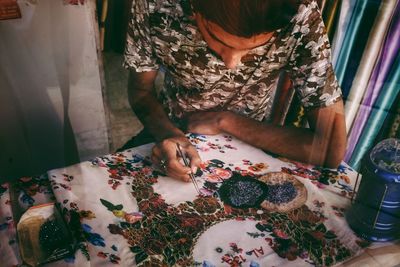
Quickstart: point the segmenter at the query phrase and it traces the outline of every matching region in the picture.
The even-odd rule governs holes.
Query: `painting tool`
[[[182,158],[185,165],[185,166],[190,167],[189,162],[185,155],[183,153],[180,147],[180,145],[181,144],[177,143],[177,149],[180,157]],[[201,193],[198,186],[194,176],[193,173],[189,173],[189,175],[193,183],[195,188],[199,195],[201,195]]]

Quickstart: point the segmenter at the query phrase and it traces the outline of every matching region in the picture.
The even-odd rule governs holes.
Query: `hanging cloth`
[[[380,91],[399,50],[400,52],[400,26],[400,1],[395,8],[396,0],[384,2],[378,15],[364,54],[361,65],[363,67],[357,72],[357,76],[354,83],[345,107],[346,111],[346,125],[348,130],[352,126],[348,139],[348,147],[346,153],[345,160],[349,160],[352,154],[370,113],[373,105]],[[370,77],[367,89],[366,89],[363,100],[356,117],[355,116],[359,100],[362,98],[361,94],[369,75]],[[381,46],[382,35],[384,35],[388,24],[390,25],[381,49],[379,56],[375,55]],[[371,76],[370,70],[372,59],[378,57],[378,60],[373,69]],[[391,24],[387,21],[392,18]]]
[[[373,143],[373,142],[384,122],[388,112],[388,110],[392,105],[399,90],[400,86],[400,52],[396,57],[395,63],[393,65],[381,91],[378,97],[370,116],[367,121],[365,128],[355,148],[351,158],[348,164],[357,170],[364,155],[369,149]]]
[[[337,22],[338,17],[341,3],[343,1],[339,0],[331,0],[326,3],[322,12],[323,20],[325,24],[328,36],[330,41],[332,41]]]
[[[390,138],[396,138],[400,139],[399,131],[400,117],[400,89],[399,91],[396,98],[396,99],[392,105],[387,116],[385,121],[373,143],[374,145],[385,139]]]
[[[340,84],[343,94],[345,100],[350,92],[354,78],[359,67],[361,67],[360,62],[369,38],[371,31],[376,20],[375,19],[381,6],[382,0],[368,0],[367,4],[361,19],[360,26],[354,33],[355,35],[351,44],[350,45],[350,52],[346,61],[343,79]],[[344,46],[343,49],[347,49]]]
[[[366,43],[366,36],[368,36],[379,6],[380,0],[371,0],[367,1],[363,0],[357,0],[351,19],[342,44],[335,69],[338,80],[343,92],[344,97],[346,97],[348,92],[343,86],[346,75],[352,78],[357,68],[360,57]],[[349,76],[349,63],[353,63],[350,70],[354,73]]]
[[[356,115],[360,107],[360,103],[364,94],[367,90],[368,82],[370,79],[374,66],[378,59],[379,53],[384,42],[385,38],[396,4],[396,0],[387,0],[382,3],[369,36],[368,41],[361,60],[360,65],[355,76],[354,80],[345,105],[346,126],[347,130],[351,128]],[[361,108],[359,112],[360,113],[364,112]],[[375,65],[379,67],[379,64]]]
[[[350,1],[344,0],[346,1],[342,1],[337,28],[332,42],[332,62],[336,70],[337,61],[341,50],[345,35],[349,26],[350,20],[352,16],[355,7],[356,1]]]

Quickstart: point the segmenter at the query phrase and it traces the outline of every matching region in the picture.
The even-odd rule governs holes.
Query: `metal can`
[[[379,142],[364,159],[361,168],[360,173],[362,177],[360,184],[355,194],[355,200],[346,214],[346,218],[351,228],[360,236],[368,240],[385,242],[400,238],[400,139],[390,138]]]

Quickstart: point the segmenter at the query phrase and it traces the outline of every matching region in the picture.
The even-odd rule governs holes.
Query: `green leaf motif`
[[[129,249],[134,253],[136,254],[143,251],[141,248],[142,247],[136,246],[132,247]]]
[[[164,250],[165,255],[167,258],[171,257],[172,253],[172,251],[169,247],[165,247],[167,248]]]
[[[337,237],[335,233],[331,231],[327,231],[324,236],[325,238],[329,239],[333,239]]]
[[[120,204],[115,206],[116,205],[114,205],[110,202],[106,200],[102,199],[100,199],[100,202],[110,211],[118,210],[122,210],[123,209],[123,205]]]
[[[87,247],[86,244],[82,243],[81,242],[78,246],[78,248],[82,253],[89,262],[90,260],[90,255]]]
[[[325,260],[325,264],[328,266],[332,265],[334,262],[333,258],[331,257],[326,257]]]
[[[140,264],[142,262],[149,257],[148,256],[145,252],[142,251],[135,255],[135,259],[136,265]]]
[[[122,210],[123,209],[123,205],[121,204],[114,206],[114,210]]]
[[[322,223],[318,225],[317,225],[316,229],[317,231],[325,233],[327,230],[324,224]]]

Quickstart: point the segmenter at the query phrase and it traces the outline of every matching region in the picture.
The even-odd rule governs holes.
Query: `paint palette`
[[[250,176],[243,176],[235,172],[231,178],[224,181],[218,191],[219,194],[222,201],[226,204],[236,208],[259,208],[260,206],[265,209],[270,211],[287,212],[303,205],[307,199],[307,191],[304,185],[292,175],[281,172],[272,172],[258,178]]]
[[[233,207],[238,208],[245,208],[258,207],[266,199],[268,192],[268,188],[266,184],[260,181],[253,177],[247,176],[242,176],[238,174],[234,174],[230,179],[224,181],[218,191],[222,201],[227,204]]]
[[[268,193],[265,199],[261,204],[261,207],[270,211],[287,212],[291,210],[295,209],[301,206],[306,202],[307,198],[307,191],[304,185],[292,175],[286,173],[280,172],[272,172],[260,177],[258,180],[266,184],[268,188]]]
[[[76,242],[63,219],[58,207],[53,202],[35,206],[30,208],[22,215],[17,227],[18,236],[20,247],[21,256],[25,263],[29,264],[31,266],[36,266],[61,259],[73,255],[76,248]]]

